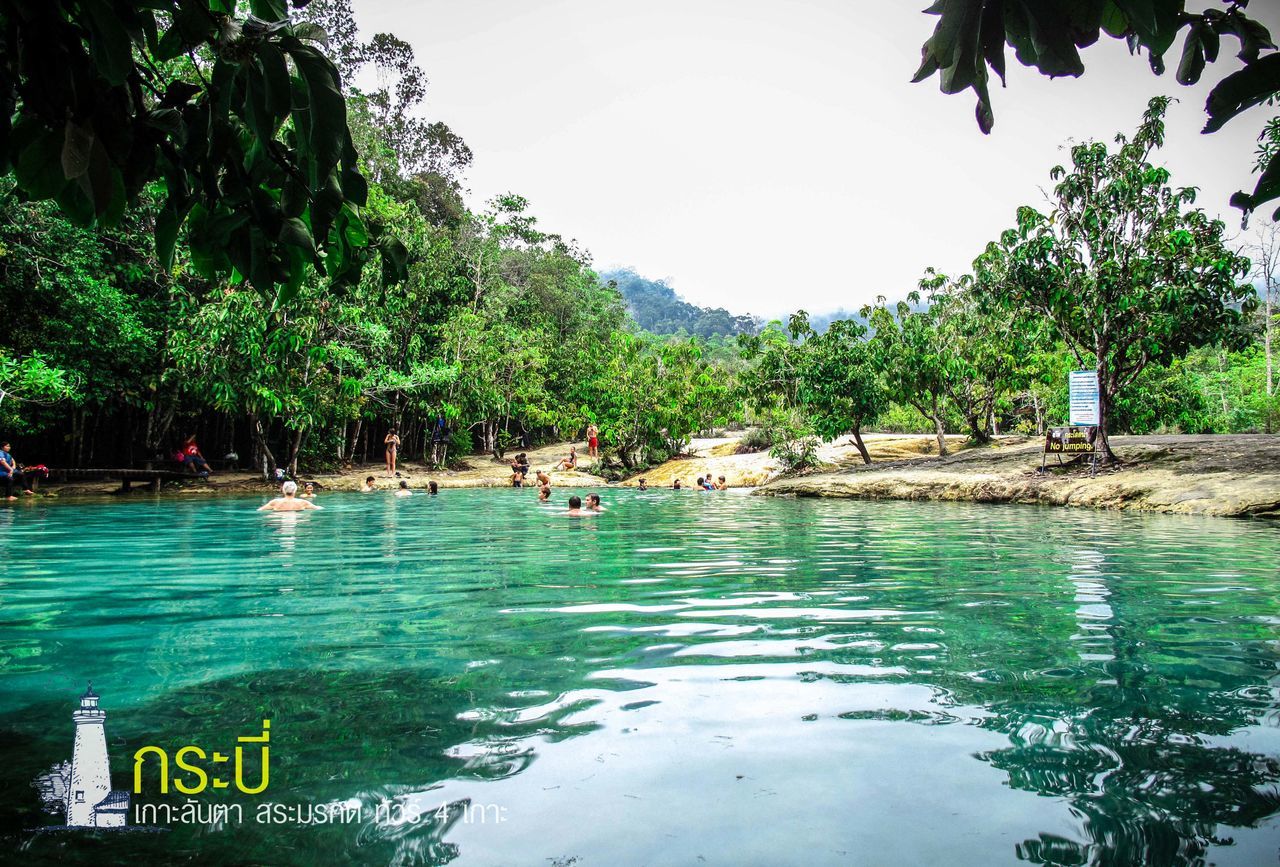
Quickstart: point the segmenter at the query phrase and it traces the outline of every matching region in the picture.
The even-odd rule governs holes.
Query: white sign
[[[1070,400],[1069,425],[1097,426],[1099,422],[1099,410],[1100,402],[1098,378],[1096,370],[1082,370],[1069,373],[1069,396]]]

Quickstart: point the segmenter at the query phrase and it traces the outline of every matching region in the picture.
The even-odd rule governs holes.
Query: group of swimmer
[[[728,490],[729,486],[724,475],[720,475],[714,482],[709,472],[705,476],[699,476],[696,480],[694,489],[704,491],[723,491]],[[638,490],[646,491],[650,489],[645,478],[641,478],[638,482]],[[674,479],[671,490],[685,490],[680,479]]]
[[[323,508],[313,502],[316,494],[314,482],[305,482],[302,494],[298,494],[298,484],[293,481],[285,481],[281,486],[281,496],[273,499],[260,507],[258,511],[291,511],[318,510]],[[394,496],[403,497],[411,496],[413,492],[410,488],[407,480],[401,480],[398,487],[394,492]],[[363,494],[376,491],[376,480],[374,476],[368,476],[360,490]],[[438,483],[433,480],[428,483],[428,493],[433,496],[438,494]]]
[[[299,495],[297,482],[287,481],[281,485],[281,495],[260,507],[258,511],[303,511],[323,508],[314,503],[315,491],[314,483],[306,482],[303,492]],[[579,496],[570,496],[566,513],[572,516],[597,514],[604,511],[599,494],[592,493],[587,495],[585,504]],[[521,452],[511,460],[510,484],[518,489],[524,487],[531,468],[527,453]],[[723,474],[714,479],[708,471],[697,479],[693,490],[712,492],[727,490],[729,486]],[[538,469],[534,475],[538,489],[538,502],[550,503],[552,480],[548,472]],[[397,474],[394,468],[399,439],[393,427],[386,437],[388,472]],[[571,446],[568,455],[556,464],[553,470],[576,470],[578,458],[576,448]],[[598,430],[593,423],[588,429],[589,454],[598,456]],[[407,480],[401,479],[393,494],[398,497],[406,497],[414,495]],[[375,476],[368,475],[360,489],[361,493],[371,493],[378,490]],[[428,481],[429,495],[437,495],[439,490],[437,481]],[[639,478],[637,490],[650,491],[647,478]],[[681,479],[674,479],[671,490],[685,490]]]

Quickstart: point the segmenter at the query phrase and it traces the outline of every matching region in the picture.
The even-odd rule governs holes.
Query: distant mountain
[[[702,337],[728,336],[757,332],[762,322],[758,317],[747,315],[735,315],[722,308],[699,307],[684,300],[666,282],[646,279],[629,268],[600,273],[600,278],[604,283],[614,282],[621,294],[629,312],[639,327],[656,334],[675,334],[681,331]]]

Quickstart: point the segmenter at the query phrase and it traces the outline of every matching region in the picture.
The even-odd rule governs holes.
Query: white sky
[[[1087,72],[1081,79],[1046,80],[1009,56],[1009,87],[992,89],[997,123],[991,137],[977,131],[971,94],[944,96],[936,78],[912,86],[920,48],[938,19],[920,13],[926,1],[798,0],[779,2],[562,0],[518,3],[513,0],[353,0],[362,37],[389,31],[411,43],[430,80],[425,113],[450,125],[476,153],[466,179],[474,205],[507,190],[528,197],[541,227],[576,239],[592,252],[597,269],[629,264],[649,278],[666,278],[689,302],[772,317],[802,307],[814,312],[855,308],[879,295],[898,297],[913,288],[927,265],[958,274],[1011,220],[1018,204],[1041,205],[1050,167],[1069,158],[1062,144],[1134,129],[1150,95],[1175,95],[1162,156],[1177,185],[1201,187],[1200,204],[1238,229],[1238,213],[1226,204],[1232,191],[1254,186],[1248,171],[1265,110],[1253,110],[1210,137],[1199,135],[1208,87],[1237,65],[1235,40],[1223,38],[1223,55],[1194,89],[1173,81],[1182,40],[1166,56],[1168,71],[1158,79],[1118,41],[1104,37],[1084,54]],[[1249,11],[1280,35],[1280,9],[1257,1]]]

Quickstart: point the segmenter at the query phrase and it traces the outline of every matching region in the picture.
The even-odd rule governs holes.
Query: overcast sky
[[[1085,76],[1051,81],[1019,66],[1010,51],[1008,88],[993,88],[997,126],[989,137],[977,131],[971,94],[943,96],[934,79],[909,84],[936,18],[919,13],[926,1],[804,0],[774,2],[558,0],[554,2],[499,0],[353,0],[362,38],[389,31],[411,43],[430,79],[425,114],[449,124],[476,153],[466,179],[474,206],[505,190],[526,196],[542,228],[575,238],[592,253],[598,270],[628,264],[649,278],[664,278],[691,302],[772,317],[803,306],[811,312],[855,308],[879,295],[898,297],[913,288],[926,266],[957,274],[1011,221],[1018,204],[1042,204],[1051,166],[1068,159],[1067,142],[1133,130],[1150,95],[1175,95],[1163,160],[1177,185],[1198,186],[1201,205],[1238,228],[1238,214],[1226,205],[1231,192],[1254,183],[1248,172],[1264,113],[1256,109],[1211,136],[1201,136],[1208,87],[1237,65],[1235,40],[1223,39],[1223,56],[1193,89],[1173,81],[1181,40],[1168,55],[1170,70],[1158,79],[1119,42],[1105,37],[1085,53]],[[1249,12],[1280,33],[1280,13],[1260,1]]]

